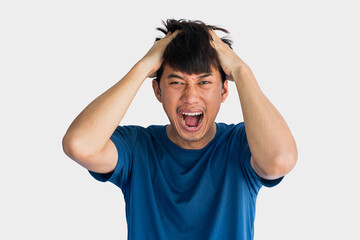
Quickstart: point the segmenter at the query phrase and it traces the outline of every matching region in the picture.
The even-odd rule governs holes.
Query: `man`
[[[293,167],[297,159],[297,148],[291,133],[282,117],[261,91],[251,70],[233,51],[229,40],[219,38],[213,30],[227,30],[195,21],[177,20],[169,19],[165,24],[165,29],[157,28],[167,35],[163,38],[158,40],[143,58],[121,80],[86,107],[72,123],[63,139],[63,147],[66,154],[87,169],[93,177],[100,181],[110,181],[122,189],[126,204],[126,215],[128,226],[128,239],[253,239],[256,196],[262,185],[270,187],[278,184]],[[150,126],[146,128],[138,126],[118,126],[140,86],[146,78],[154,76],[153,87],[157,99],[161,102],[170,122],[167,126]],[[239,96],[245,122],[235,124],[214,123],[221,104],[228,96],[228,80],[235,82]]]

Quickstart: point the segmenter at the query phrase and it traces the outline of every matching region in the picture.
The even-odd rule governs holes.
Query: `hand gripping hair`
[[[223,28],[211,25],[207,25],[200,21],[193,21],[182,19],[179,20],[169,19],[166,22],[162,21],[165,27],[166,28],[155,28],[166,35],[169,32],[173,32],[179,29],[181,31],[169,44],[164,51],[163,58],[164,62],[157,72],[156,80],[159,82],[163,72],[164,65],[167,64],[174,69],[189,74],[198,74],[212,71],[211,70],[211,65],[219,69],[223,83],[226,80],[224,71],[221,68],[219,59],[216,50],[211,46],[210,42],[212,38],[208,30],[219,30],[229,34],[229,31]],[[231,47],[232,42],[229,38],[223,37],[222,41]],[[156,38],[156,42],[162,38]]]

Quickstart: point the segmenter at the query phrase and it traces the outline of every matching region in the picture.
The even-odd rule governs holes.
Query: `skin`
[[[153,88],[157,99],[161,102],[170,122],[166,129],[168,136],[174,143],[183,148],[188,149],[200,149],[206,146],[212,140],[216,133],[215,119],[221,104],[225,100],[228,95],[228,84],[225,80],[223,87],[220,73],[213,65],[209,74],[206,73],[189,75],[172,69],[169,65],[165,64],[163,74],[160,80],[160,87],[156,80],[153,80]],[[181,123],[181,116],[178,112],[199,112],[203,112],[203,117],[199,127],[196,131],[189,129]]]
[[[262,92],[251,70],[234,51],[219,38],[214,31],[210,30],[212,38],[211,44],[216,50],[219,56],[221,66],[227,76],[227,79],[232,80],[235,84],[238,92],[244,119],[245,128],[250,149],[252,154],[251,159],[251,164],[257,174],[264,179],[275,179],[285,175],[295,166],[298,154],[295,141],[285,121],[281,115]]]
[[[67,131],[63,139],[63,149],[68,156],[89,170],[101,173],[108,173],[115,169],[118,157],[116,148],[110,137],[120,123],[134,97],[144,80],[149,77],[154,77],[163,62],[162,56],[166,47],[178,33],[176,30],[173,34],[169,33],[162,39],[156,42],[143,58],[138,61],[128,73],[118,82],[88,105],[74,120]],[[252,154],[251,163],[256,173],[261,177],[267,179],[273,179],[286,175],[294,166],[297,159],[297,148],[291,133],[284,119],[262,92],[250,68],[236,55],[234,51],[217,36],[214,31],[210,30],[212,38],[210,43],[217,51],[222,69],[227,74],[227,79],[235,83],[241,104],[249,146]],[[153,87],[157,98],[162,103],[170,122],[166,129],[169,137],[173,142],[184,148],[193,149],[203,148],[215,136],[216,130],[214,122],[221,103],[226,99],[228,92],[228,82],[221,89],[221,80],[217,71],[212,71],[211,84],[200,84],[204,79],[199,80],[197,75],[188,75],[174,70],[166,66],[159,86],[153,82]],[[188,111],[201,110],[205,113],[202,125],[196,132],[183,129],[176,113],[182,109]],[[169,73],[173,73],[183,78],[167,79]],[[170,84],[171,81],[180,82],[175,84]]]
[[[107,173],[113,171],[117,165],[118,155],[116,147],[110,139],[112,134],[120,123],[137,92],[145,79],[156,76],[156,72],[161,66],[163,61],[162,56],[166,47],[178,33],[178,30],[173,33],[168,33],[165,37],[160,40],[155,42],[151,48],[130,70],[123,78],[95,99],[74,119],[63,138],[62,144],[65,154],[82,166],[87,169],[99,173]]]

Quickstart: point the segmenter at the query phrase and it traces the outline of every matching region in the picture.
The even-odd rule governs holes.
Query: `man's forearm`
[[[281,115],[262,92],[251,70],[247,65],[236,70],[233,74],[240,100],[242,109],[247,137],[250,149],[257,166],[261,168],[263,172],[272,175],[276,174],[285,175],[295,164],[297,157],[297,150],[295,141],[285,121]]]
[[[151,66],[147,66],[145,62],[139,61],[121,80],[89,104],[76,118],[72,123],[66,133],[63,140],[65,147],[76,146],[76,151],[82,155],[91,155],[101,151],[112,134],[121,121],[140,86],[147,77]]]
[[[97,98],[86,107],[73,122],[69,128],[63,139],[63,147],[65,152],[73,153],[72,149],[76,149],[77,155],[86,156],[92,156],[99,152],[103,149],[123,117],[141,85],[146,78],[155,74],[162,64],[163,61],[162,56],[166,47],[179,32],[177,29],[174,33],[169,32],[165,37],[160,40],[155,42],[151,49],[145,55],[140,61],[136,63],[132,69],[117,83]]]

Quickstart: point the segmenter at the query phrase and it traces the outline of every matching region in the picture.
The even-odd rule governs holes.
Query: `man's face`
[[[195,74],[189,75],[180,71],[176,71],[166,64],[165,64],[159,87],[159,85],[156,80],[153,80],[153,87],[157,98],[163,105],[163,107],[170,121],[170,125],[166,129],[170,139],[180,147],[190,149],[200,149],[207,145],[216,134],[216,130],[215,119],[219,110],[221,103],[224,102],[228,94],[228,84],[226,80],[223,85],[220,73],[213,65],[210,73]]]

